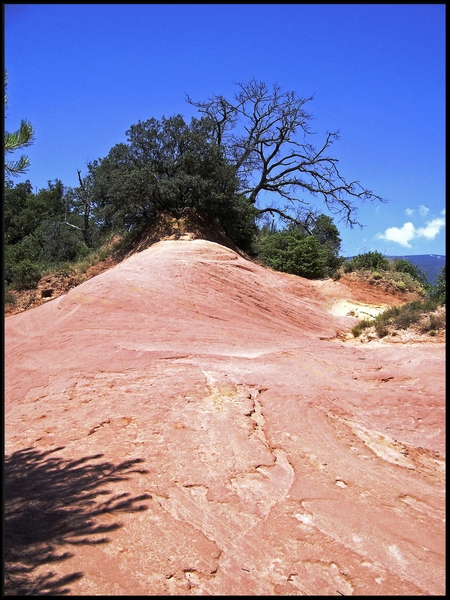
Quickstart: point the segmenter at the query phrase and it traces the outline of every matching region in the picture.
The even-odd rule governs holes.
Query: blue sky
[[[185,101],[187,93],[195,100],[204,100],[216,93],[232,98],[238,83],[256,79],[313,99],[307,106],[312,115],[317,147],[327,131],[340,130],[340,139],[332,148],[342,174],[349,180],[356,180],[389,202],[361,204],[358,216],[364,227],[350,229],[334,218],[342,238],[341,255],[349,256],[374,250],[390,255],[445,254],[445,4],[275,4],[5,4],[5,66],[9,75],[6,131],[17,131],[21,119],[29,119],[37,132],[34,145],[24,151],[31,159],[31,168],[15,182],[29,179],[35,189],[46,188],[48,180],[60,179],[65,186],[77,187],[77,168],[85,175],[87,161],[105,157],[115,144],[126,141],[126,131],[139,121],[182,114],[187,121],[200,114]],[[316,207],[327,212],[320,202]]]

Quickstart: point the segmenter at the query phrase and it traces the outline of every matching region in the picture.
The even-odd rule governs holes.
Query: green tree
[[[42,272],[38,264],[27,258],[14,263],[12,263],[11,268],[12,277],[11,279],[14,283],[15,287],[20,290],[25,289],[30,289],[36,286],[41,277]]]
[[[35,133],[32,124],[26,120],[21,120],[19,130],[13,133],[5,131],[4,136],[4,142],[5,160],[4,165],[5,173],[5,177],[11,176],[15,177],[24,173],[30,165],[30,161],[28,157],[23,155],[16,161],[6,159],[7,155],[19,149],[30,146],[35,141]],[[5,116],[8,103],[7,87],[8,81],[8,75],[6,69],[4,72],[4,94]]]
[[[311,235],[315,237],[326,254],[326,273],[328,276],[332,276],[342,264],[343,260],[340,256],[341,244],[341,239],[339,231],[334,223],[332,218],[324,214],[320,214],[314,220],[311,229]]]
[[[28,203],[33,196],[32,186],[29,180],[19,183],[15,187],[11,180],[6,182],[4,189],[4,240],[6,245],[12,245],[18,242],[32,231],[33,227],[26,215],[28,207]]]
[[[327,276],[327,250],[315,237],[303,232],[294,224],[290,224],[285,229],[267,234],[263,239],[260,248],[259,256],[264,264],[278,271],[290,273],[310,279],[317,279]]]
[[[93,177],[91,170],[83,179],[81,176],[81,171],[77,169],[79,183],[79,187],[73,188],[68,188],[65,195],[66,209],[64,225],[73,229],[81,233],[85,244],[87,248],[93,248],[98,239],[99,229],[99,223],[95,216],[96,201],[94,192]]]
[[[397,258],[392,260],[392,264],[393,270],[404,273],[408,273],[411,277],[417,281],[426,289],[430,286],[429,285],[425,272],[408,260],[403,258]]]
[[[5,186],[4,203],[4,239],[5,243],[4,274],[7,284],[13,283],[23,287],[30,287],[39,279],[38,275],[44,268],[65,261],[73,261],[87,251],[80,231],[67,226],[67,209],[66,190],[60,180],[54,182],[48,182],[48,188],[33,194],[30,182],[20,183],[13,187],[12,181]]]
[[[262,192],[282,199],[288,204],[283,208],[277,207],[275,203],[258,207],[258,214],[270,213],[300,225],[306,223],[293,214],[295,207],[310,205],[315,198],[320,198],[330,212],[337,215],[350,227],[358,224],[357,211],[359,202],[367,200],[383,201],[381,197],[366,189],[357,180],[346,180],[337,168],[338,160],[329,154],[330,149],[339,136],[339,131],[327,133],[318,148],[311,143],[313,134],[310,128],[312,116],[306,109],[306,105],[313,99],[300,97],[294,92],[283,92],[281,86],[275,85],[271,89],[264,83],[254,79],[246,83],[239,83],[234,98],[228,99],[220,95],[214,95],[205,101],[197,102],[187,96],[187,102],[197,108],[213,125],[216,143],[222,148],[229,162],[234,168],[240,191],[255,207]]]
[[[391,266],[390,261],[378,251],[369,251],[369,252],[357,255],[346,262],[344,266],[344,272],[350,272],[358,270],[381,271],[388,271]]]
[[[124,226],[129,229],[152,222],[159,213],[166,212],[176,214],[188,207],[207,214],[213,218],[217,218],[228,236],[241,248],[256,231],[254,208],[245,196],[238,194],[234,169],[228,162],[221,147],[215,142],[211,122],[207,119],[193,119],[187,125],[180,114],[167,119],[163,117],[160,122],[153,118],[130,127],[127,133],[127,142],[115,145],[105,158],[89,164],[89,174],[92,178],[92,192],[96,207],[95,214],[105,228]]]
[[[313,216],[311,213],[307,218],[307,226],[301,226],[291,223],[281,230],[276,230],[274,224],[267,221],[267,214],[264,219],[264,226],[259,230],[258,242],[259,256],[263,262],[274,269],[300,275],[309,278],[319,278],[332,276],[342,263],[344,259],[339,256],[341,241],[338,229],[333,222],[332,218],[322,214]]]
[[[431,298],[437,300],[441,304],[446,305],[446,265],[444,265],[439,273],[436,278],[435,284],[430,287],[428,294]]]

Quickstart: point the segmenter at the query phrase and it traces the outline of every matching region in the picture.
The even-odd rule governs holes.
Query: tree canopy
[[[92,195],[95,199],[97,215],[102,219],[105,227],[120,223],[128,228],[151,222],[162,212],[176,213],[187,207],[208,213],[212,217],[218,219],[230,239],[242,247],[253,232],[255,215],[251,205],[243,194],[236,193],[238,186],[234,169],[225,157],[223,149],[215,141],[210,119],[192,119],[190,124],[186,124],[181,114],[158,121],[154,118],[132,125],[127,132],[127,142],[115,145],[106,157],[88,165]]]
[[[310,231],[306,231],[304,227],[291,223],[281,230],[272,230],[266,227],[260,234],[258,242],[259,256],[264,264],[276,270],[294,274],[311,279],[321,278],[331,276],[337,271],[343,260],[340,256],[341,239],[337,228],[329,216],[320,214],[310,226]]]
[[[5,244],[4,271],[4,278],[7,284],[15,283],[19,287],[30,287],[40,278],[41,274],[47,267],[66,261],[74,261],[88,251],[81,234],[80,218],[70,205],[70,189],[66,189],[60,180],[48,181],[48,187],[34,194],[29,180],[15,186],[9,181],[4,189],[4,240]]]
[[[347,180],[338,170],[338,161],[330,152],[339,135],[338,131],[326,133],[318,147],[312,144],[311,115],[305,107],[313,98],[303,98],[292,92],[285,92],[277,85],[269,86],[254,79],[237,85],[237,91],[232,99],[216,94],[206,101],[198,102],[187,96],[187,102],[198,109],[201,118],[193,117],[188,124],[181,115],[139,121],[126,132],[127,141],[114,146],[106,157],[91,162],[88,166],[88,176],[81,181],[77,192],[79,205],[84,206],[86,219],[93,213],[102,228],[112,228],[118,225],[131,229],[153,221],[160,212],[178,212],[187,207],[204,212],[218,220],[230,239],[243,249],[248,249],[258,221],[265,214],[298,225],[306,235],[314,235],[313,227],[319,217],[326,218],[315,202],[321,199],[330,214],[336,215],[350,227],[359,224],[357,214],[360,201],[384,200],[364,187],[356,180]],[[87,228],[83,227],[86,244],[90,244]],[[280,207],[280,199],[286,204]]]
[[[268,264],[278,269],[313,277],[330,275],[340,266],[340,236],[332,218],[321,211],[314,200],[321,199],[329,213],[337,215],[349,226],[357,224],[358,203],[367,200],[383,200],[354,180],[346,180],[338,168],[338,161],[331,153],[332,144],[338,139],[338,131],[326,133],[318,148],[312,144],[311,115],[305,107],[312,100],[253,79],[249,82],[237,84],[237,91],[230,100],[218,94],[203,102],[195,102],[188,96],[187,101],[198,109],[200,116],[186,122],[181,114],[137,122],[126,131],[126,142],[115,144],[105,157],[90,161],[85,177],[78,169],[79,188],[66,188],[58,180],[47,189],[33,195],[29,182],[13,188],[10,178],[5,181],[5,239],[8,257],[8,280],[14,279],[14,263],[29,260],[39,265],[80,256],[99,241],[105,233],[120,229],[135,231],[154,222],[159,214],[168,213],[176,216],[189,209],[202,213],[218,223],[232,242],[245,251],[253,252],[259,224],[266,218],[281,219],[282,231],[267,230],[258,237],[259,248]],[[14,134],[5,133],[5,154],[33,142],[34,130],[28,122],[22,121],[20,130]],[[18,162],[5,161],[5,173],[16,175],[24,171],[29,164],[27,157],[22,157]],[[7,74],[5,70],[5,104],[7,104]]]

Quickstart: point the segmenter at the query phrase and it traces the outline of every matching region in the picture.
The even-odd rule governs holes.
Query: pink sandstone
[[[445,594],[445,344],[414,345],[348,342],[337,335],[355,325],[355,318],[332,314],[331,303],[343,289],[335,281],[330,287],[265,269],[221,245],[204,240],[159,242],[46,304],[5,319],[5,508],[6,594],[99,595],[438,595]]]

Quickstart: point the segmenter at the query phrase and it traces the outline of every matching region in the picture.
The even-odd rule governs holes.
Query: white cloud
[[[425,216],[428,214],[430,209],[424,205],[419,205],[418,211],[421,216]],[[406,207],[405,212],[408,216],[412,216],[416,211],[415,209],[407,208]]]
[[[439,232],[441,228],[445,226],[445,218],[436,218],[426,224],[426,227],[418,228],[416,231],[416,235],[417,237],[421,236],[425,237],[429,239],[434,239]]]
[[[407,221],[402,228],[394,227],[389,228],[385,230],[384,234],[378,234],[376,237],[397,243],[408,248],[412,247],[410,246],[409,241],[414,238],[415,230],[413,223]]]
[[[424,237],[428,239],[434,239],[436,236],[445,225],[445,218],[437,218],[428,222],[425,227],[416,228],[412,222],[406,222],[401,228],[395,227],[387,228],[383,234],[377,234],[377,238],[398,243],[398,244],[407,248],[411,248],[410,240],[420,237]]]

